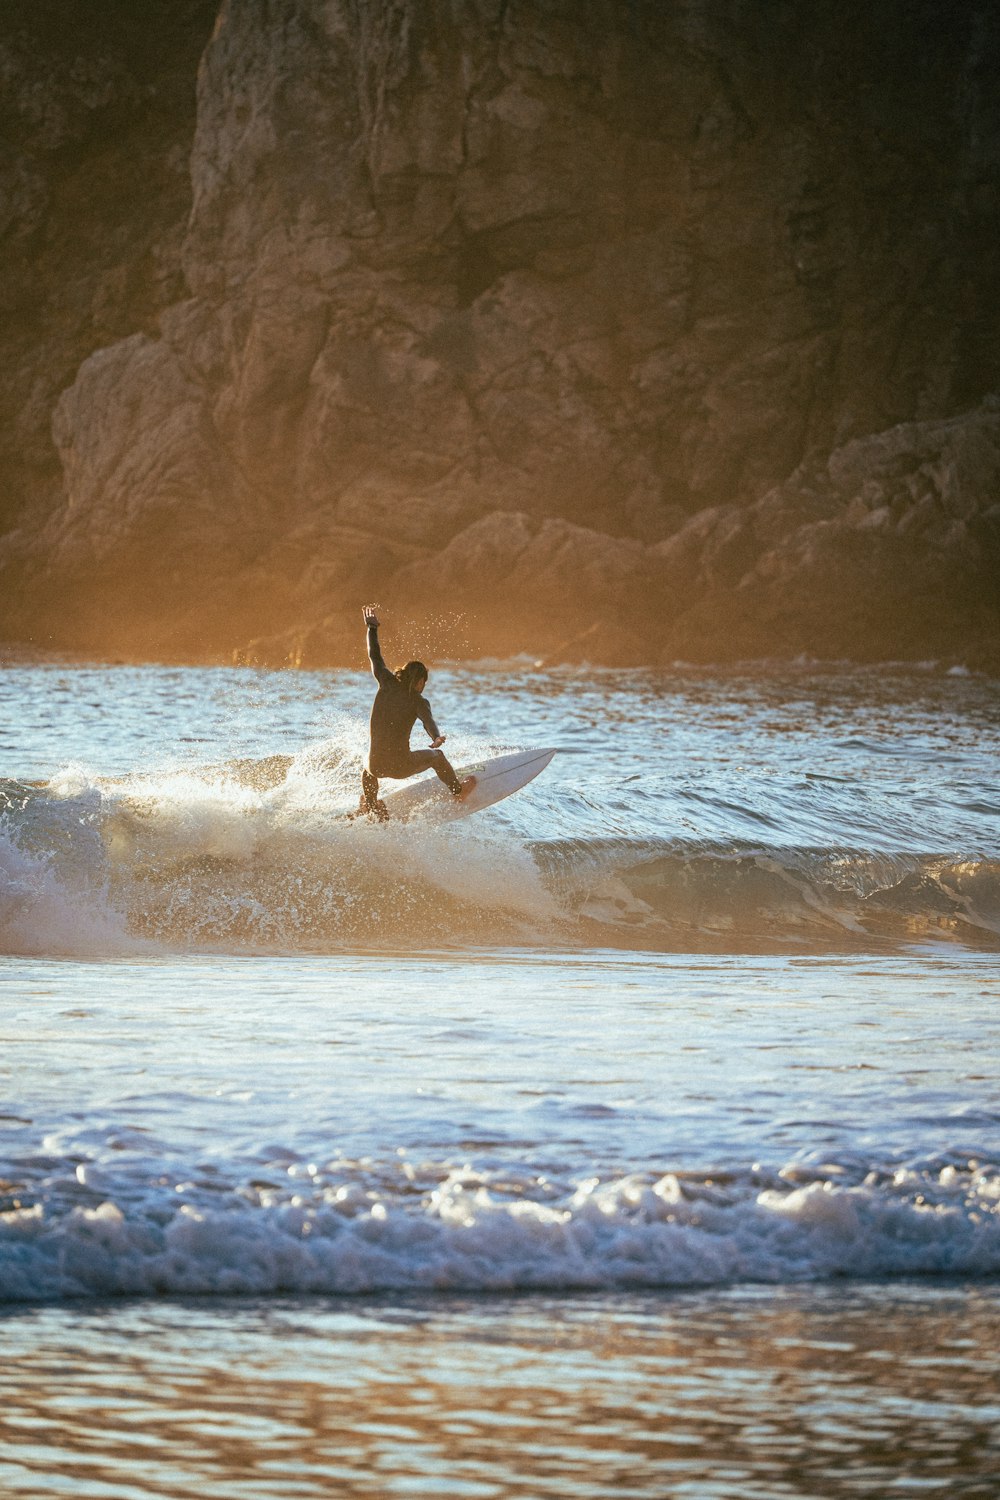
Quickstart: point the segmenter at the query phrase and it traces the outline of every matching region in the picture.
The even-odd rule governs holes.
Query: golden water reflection
[[[280,1500],[318,1496],[531,1497],[680,1496],[698,1500],[950,1495],[996,1500],[1000,1491],[1000,1290],[995,1285],[747,1289],[679,1296],[430,1300],[145,1303],[25,1310],[0,1320],[0,1495],[22,1499],[70,1494],[100,1500],[156,1496]]]

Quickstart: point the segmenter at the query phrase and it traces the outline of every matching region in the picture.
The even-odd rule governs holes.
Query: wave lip
[[[645,848],[558,846],[540,854],[556,881],[568,889],[581,917],[599,928],[628,932],[669,950],[708,939],[739,949],[742,944],[849,946],[945,939],[977,947],[1000,947],[1000,861],[981,858],[958,859],[940,855],[760,846],[650,845]]]
[[[875,1164],[854,1173],[835,1164],[795,1165],[778,1172],[632,1174],[604,1182],[594,1178],[559,1187],[527,1169],[497,1178],[469,1170],[439,1172],[435,1185],[404,1182],[373,1187],[365,1178],[310,1169],[285,1190],[273,1181],[240,1186],[177,1204],[191,1183],[144,1202],[127,1183],[91,1206],[15,1201],[0,1217],[0,1301],[17,1302],[83,1297],[174,1295],[348,1294],[414,1290],[481,1292],[701,1287],[742,1282],[768,1283],[942,1275],[992,1277],[1000,1274],[1000,1167],[960,1155],[912,1165]]]

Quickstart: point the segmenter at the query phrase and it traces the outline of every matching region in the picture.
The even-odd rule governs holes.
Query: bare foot
[[[475,776],[470,776],[463,782],[457,795],[460,800],[464,799],[471,793],[478,783],[478,778]]]

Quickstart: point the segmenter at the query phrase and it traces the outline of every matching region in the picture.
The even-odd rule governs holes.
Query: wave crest
[[[0,942],[14,952],[91,952],[134,942],[247,949],[523,944],[639,947],[663,951],[849,948],[945,939],[987,949],[1000,945],[1000,862],[979,857],[620,838],[529,841],[511,834],[502,817],[447,826],[379,826],[347,818],[349,781],[339,761],[286,757],[110,783],[68,771],[44,787],[5,782],[0,797]]]

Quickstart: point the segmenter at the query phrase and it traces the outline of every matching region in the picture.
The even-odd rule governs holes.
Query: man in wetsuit
[[[432,768],[454,796],[465,797],[477,782],[474,776],[461,783],[440,747],[445,742],[433,718],[429,704],[422,694],[428,678],[427,668],[420,661],[411,661],[394,674],[389,670],[382,657],[377,635],[379,622],[373,606],[366,606],[363,612],[367,633],[367,644],[372,673],[379,685],[371,712],[369,753],[362,775],[361,811],[384,821],[388,816],[384,803],[378,799],[378,778],[403,779]],[[411,750],[409,744],[410,731],[418,717],[433,742],[428,750]]]

